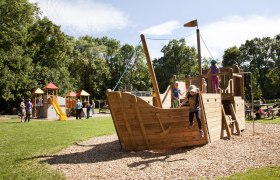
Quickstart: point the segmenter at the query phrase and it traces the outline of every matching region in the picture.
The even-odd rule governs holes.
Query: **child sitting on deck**
[[[198,124],[200,136],[201,140],[204,136],[204,133],[202,127],[202,125],[200,117],[199,99],[199,97],[198,88],[196,86],[192,85],[189,87],[189,91],[186,96],[186,97],[182,103],[181,103],[179,107],[180,107],[186,103],[188,99],[190,105],[189,116],[189,128],[192,128],[194,126],[194,122],[193,118],[195,113]]]

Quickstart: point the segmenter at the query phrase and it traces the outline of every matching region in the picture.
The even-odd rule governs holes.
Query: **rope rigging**
[[[182,39],[180,38],[167,39],[163,38],[151,38],[147,37],[146,39],[160,41],[170,41],[175,39],[176,40]],[[212,59],[214,59],[214,58],[211,53],[209,49],[201,35],[200,33],[200,37],[203,42],[203,43],[206,48]],[[192,36],[192,35],[196,33],[194,31],[194,33],[187,35],[189,36],[185,36],[185,38]]]
[[[208,52],[212,58],[213,59],[214,59],[207,46],[204,40],[201,35],[200,33],[200,38],[201,38]]]
[[[137,46],[141,43],[141,39],[136,47],[133,54],[131,59],[130,60],[126,65],[125,69],[121,76],[117,82],[114,88],[113,89],[114,92],[116,88],[117,88],[123,77],[130,67],[131,68],[134,64],[135,62],[135,58],[137,54],[137,49],[136,51]],[[203,43],[211,57],[213,58],[211,59],[214,59],[205,42],[201,35],[200,36],[201,40],[202,38]],[[146,38],[146,39],[153,40],[166,40],[171,41],[169,40],[173,40],[175,39],[170,39],[154,38],[148,38],[150,37]],[[185,36],[185,38],[193,35],[194,34],[196,33],[194,31],[194,33],[187,35],[189,36]],[[178,40],[182,38],[177,38],[174,40]]]
[[[118,81],[113,89],[114,92],[115,90],[119,84],[121,80],[129,68],[132,67],[135,62],[135,58],[137,53],[137,49],[136,49],[139,45],[141,43],[141,39],[138,44],[135,48],[134,52],[130,60],[126,65],[125,69]]]

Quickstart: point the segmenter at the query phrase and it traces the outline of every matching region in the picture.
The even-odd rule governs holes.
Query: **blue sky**
[[[258,37],[273,37],[280,32],[280,0],[192,0],[185,0],[109,0],[104,1],[98,0],[28,0],[33,3],[37,2],[42,12],[42,16],[46,16],[56,24],[61,26],[62,31],[69,35],[76,37],[87,35],[98,37],[107,36],[119,40],[123,46],[126,43],[133,45],[138,45],[140,41],[140,34],[144,34],[146,38],[159,39],[175,39],[186,38],[187,45],[196,47],[196,28],[183,27],[183,24],[194,19],[198,19],[198,25],[203,39],[206,45],[201,40],[201,47],[202,57],[212,57],[216,59],[222,59],[223,52],[226,48],[234,46],[238,47],[246,41]],[[151,58],[162,57],[161,48],[167,44],[169,40],[151,40],[147,39],[147,42]],[[209,51],[205,48],[208,47]]]

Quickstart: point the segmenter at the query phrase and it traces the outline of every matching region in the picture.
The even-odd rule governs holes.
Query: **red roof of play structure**
[[[72,91],[70,92],[65,96],[76,97],[76,93]]]
[[[57,85],[56,87],[51,81],[49,84],[44,87],[44,89],[58,89]]]

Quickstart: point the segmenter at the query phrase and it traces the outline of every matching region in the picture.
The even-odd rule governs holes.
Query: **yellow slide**
[[[66,114],[63,112],[59,105],[56,97],[54,95],[52,100],[52,98],[48,98],[50,99],[50,101],[55,109],[60,118],[58,119],[61,120],[66,120],[67,118]]]

